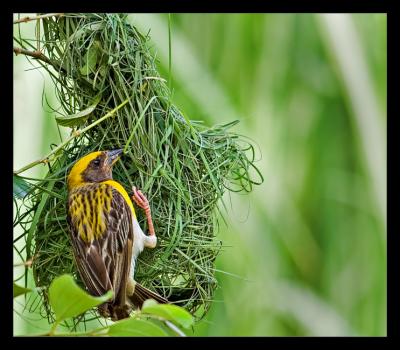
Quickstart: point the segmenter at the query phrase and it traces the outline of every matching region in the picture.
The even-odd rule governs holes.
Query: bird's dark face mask
[[[116,149],[118,150],[106,151],[103,152],[91,161],[85,170],[81,175],[84,182],[100,182],[112,179],[112,170],[113,166],[120,157],[122,153],[123,149]]]

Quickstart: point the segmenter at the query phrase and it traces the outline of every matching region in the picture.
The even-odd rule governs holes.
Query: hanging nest
[[[71,127],[77,136],[62,149],[49,164],[49,173],[25,199],[24,203],[32,203],[25,214],[25,235],[27,257],[35,256],[32,273],[37,287],[44,287],[40,304],[45,317],[53,318],[48,304],[46,288],[56,276],[65,273],[72,273],[83,287],[76,269],[70,244],[66,219],[66,177],[73,163],[82,156],[92,151],[125,148],[126,152],[114,168],[114,178],[131,193],[133,184],[141,189],[149,199],[158,240],[157,248],[147,249],[138,257],[135,279],[143,285],[185,308],[198,317],[204,316],[210,306],[217,283],[214,264],[221,247],[221,241],[216,238],[218,205],[225,191],[251,191],[254,183],[250,173],[262,178],[254,164],[254,148],[247,140],[229,130],[235,123],[208,128],[197,122],[187,120],[171,102],[169,89],[157,72],[155,58],[149,49],[148,38],[127,22],[125,14],[66,14],[60,18],[42,18],[43,37],[41,43],[49,62],[41,64],[51,75],[61,107],[54,111],[58,125]],[[78,133],[126,101],[129,101],[110,117],[84,132]],[[146,233],[147,224],[143,211],[137,210],[139,223]],[[33,47],[31,41],[19,38],[20,44],[27,48]]]

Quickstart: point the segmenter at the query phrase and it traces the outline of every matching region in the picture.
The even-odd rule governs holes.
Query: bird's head
[[[84,183],[97,182],[101,182],[112,179],[112,167],[122,154],[123,150],[118,148],[117,150],[105,151],[99,151],[90,153],[81,158],[75,163],[70,172],[67,180],[69,188],[80,185]]]

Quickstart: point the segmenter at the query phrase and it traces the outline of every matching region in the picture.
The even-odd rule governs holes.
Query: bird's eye
[[[100,164],[100,160],[99,159],[95,159],[93,162],[94,166],[98,167]]]

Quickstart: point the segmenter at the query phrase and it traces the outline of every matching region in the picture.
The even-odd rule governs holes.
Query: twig
[[[39,51],[30,51],[22,48],[16,47],[14,47],[13,50],[16,55],[21,54],[35,58],[53,66],[57,68],[58,68],[58,65],[57,65]]]
[[[50,157],[56,153],[60,150],[76,137],[84,133],[111,116],[118,110],[124,106],[124,105],[130,101],[127,98],[125,101],[108,113],[91,124],[81,130],[76,130],[69,138],[54,149],[46,156],[43,158],[35,161],[14,172],[14,174],[18,174],[23,172],[39,164],[43,163],[47,163],[50,161]]]
[[[35,51],[30,51],[23,48],[15,47],[14,46],[13,50],[16,55],[21,54],[32,57],[36,59],[46,63],[52,66],[58,71],[60,71],[66,74],[68,71],[57,62],[52,60],[45,56],[42,52],[37,50]],[[83,83],[84,83],[90,86],[92,85],[87,79],[83,77],[79,77]],[[47,69],[41,62],[40,64]],[[16,40],[16,38],[13,39]]]
[[[16,264],[13,265],[13,267],[23,266],[27,267],[31,267],[33,263],[34,259],[36,259],[38,256],[38,254],[34,256],[30,259],[24,262]]]
[[[64,15],[64,13],[52,13],[48,14],[42,15],[30,17],[28,16],[14,21],[13,23],[15,24],[20,23],[24,23],[26,22],[35,20],[44,18],[53,17],[60,17]]]

